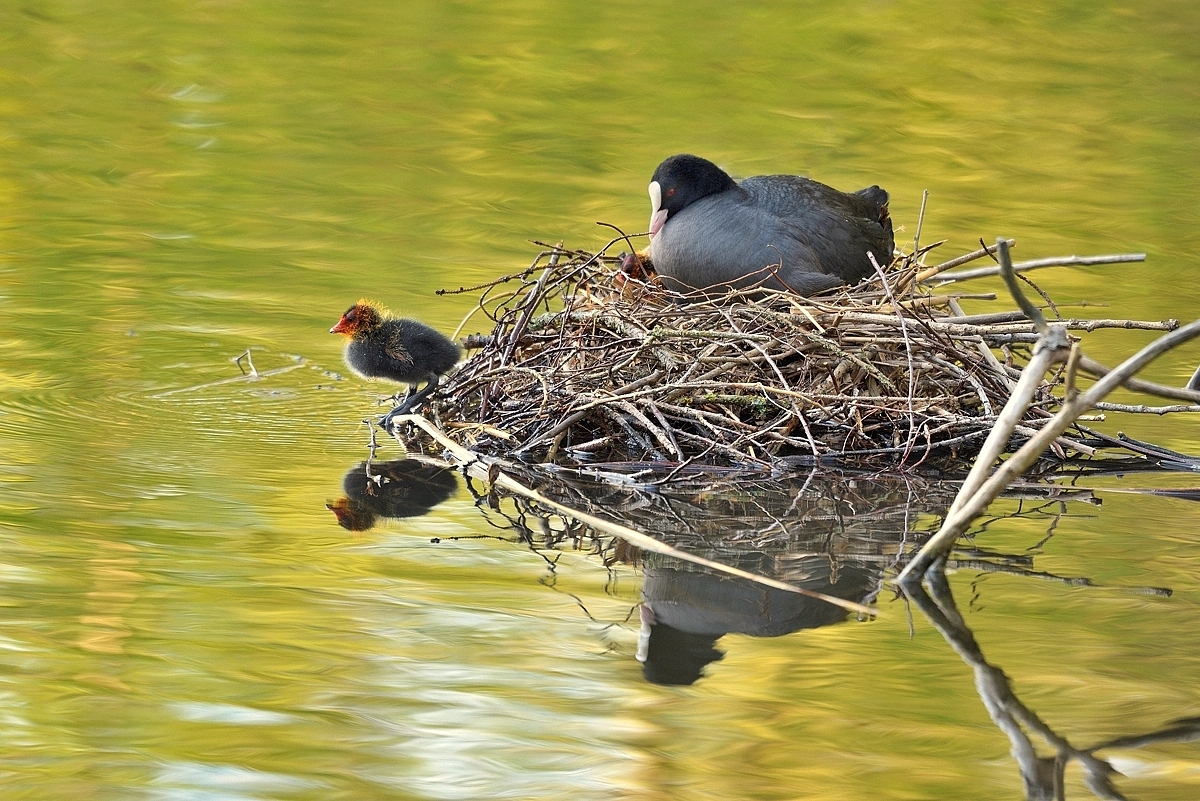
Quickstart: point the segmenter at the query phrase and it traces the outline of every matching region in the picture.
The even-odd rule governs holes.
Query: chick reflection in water
[[[637,654],[647,681],[665,685],[689,685],[701,678],[704,666],[724,656],[714,645],[727,632],[762,637],[777,637],[803,629],[817,628],[846,620],[847,610],[818,599],[726,576],[672,569],[646,568],[642,590],[641,623]],[[861,563],[841,563],[834,575],[831,560],[823,556],[804,558],[805,576],[800,579],[785,579],[808,589],[858,602],[873,592],[877,584],[875,571]],[[739,565],[751,571],[753,566]]]
[[[327,508],[333,511],[342,527],[352,531],[363,531],[374,527],[378,518],[409,518],[423,515],[452,496],[457,489],[458,483],[453,469],[429,464],[415,459],[403,459],[387,462],[361,463],[346,473],[343,480],[344,497],[327,504]]]

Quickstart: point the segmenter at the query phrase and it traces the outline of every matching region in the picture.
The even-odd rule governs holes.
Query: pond
[[[1065,798],[1108,797],[1084,751],[1110,761],[1112,787],[1129,798],[1192,799],[1200,795],[1194,719],[1200,716],[1200,551],[1195,475],[1087,475],[1057,494],[1011,492],[981,519],[942,584],[905,598],[882,580],[906,542],[931,530],[954,488],[915,476],[802,474],[788,484],[696,487],[648,504],[609,497],[594,502],[713,554],[711,532],[731,534],[729,559],[880,605],[869,622],[588,541],[521,538],[521,509],[476,498],[458,475],[418,472],[421,490],[368,511],[371,525],[341,527],[385,389],[349,375],[330,327],[353,301],[368,296],[450,333],[474,306],[474,293],[436,295],[524,269],[547,241],[596,250],[611,236],[597,221],[644,232],[654,165],[677,151],[703,154],[739,176],[794,171],[848,191],[877,183],[889,190],[898,240],[911,244],[926,189],[922,239],[952,257],[1003,234],[1017,239],[1016,258],[1146,252],[1146,263],[1044,270],[1032,276],[1071,316],[1193,320],[1200,315],[1200,149],[1200,6],[1165,2],[1011,5],[920,2],[714,4],[352,3],[170,2],[147,6],[56,0],[0,9],[0,338],[0,794],[11,798],[178,799],[926,799],[1052,797],[1055,747],[1078,749],[1062,777]],[[1188,415],[1113,415],[1095,426],[1200,455],[1200,422]],[[1087,353],[1111,365],[1152,339],[1150,331],[1089,333]],[[1144,376],[1181,387],[1200,361],[1194,343],[1154,362]],[[662,645],[644,637],[642,598],[659,623],[683,632],[668,650],[692,661],[655,662]],[[376,458],[403,472],[404,451],[386,441]],[[248,350],[263,379],[247,383],[234,360]]]

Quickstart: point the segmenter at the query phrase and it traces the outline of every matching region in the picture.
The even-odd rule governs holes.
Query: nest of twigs
[[[923,281],[933,273],[911,255],[896,260],[869,281],[814,297],[767,291],[697,300],[670,294],[655,281],[636,281],[620,270],[618,257],[548,246],[523,273],[459,292],[480,291],[478,310],[494,324],[490,333],[466,338],[471,357],[445,382],[429,414],[449,437],[477,453],[542,463],[647,463],[661,468],[719,466],[771,471],[816,461],[915,463],[973,453],[1006,401],[1037,332],[1020,311],[964,316],[956,299],[981,295],[932,294]],[[1030,437],[1056,408],[1057,376],[1044,382],[1016,435]],[[1129,328],[1129,321],[1108,321]]]

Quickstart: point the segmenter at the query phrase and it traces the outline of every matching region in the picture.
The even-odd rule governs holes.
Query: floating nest
[[[1008,398],[1038,333],[1020,311],[965,316],[957,301],[994,295],[931,292],[943,268],[986,255],[985,249],[928,269],[920,252],[898,258],[871,280],[814,297],[762,290],[713,298],[682,297],[666,291],[652,278],[642,282],[621,269],[621,257],[545,245],[529,269],[486,285],[453,291],[480,293],[476,313],[491,320],[491,332],[465,338],[471,356],[447,381],[426,414],[450,439],[478,454],[562,467],[603,463],[616,469],[785,471],[813,463],[916,465],[972,456]],[[1061,376],[1045,379],[1015,436],[1028,439],[1056,411]],[[1173,323],[1063,321],[1068,328],[1171,328]],[[1059,456],[1092,450],[1077,438],[1059,439]]]

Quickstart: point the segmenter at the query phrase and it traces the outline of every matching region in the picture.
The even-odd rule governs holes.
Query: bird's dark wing
[[[824,271],[854,282],[875,272],[866,255],[870,251],[882,267],[890,263],[894,244],[890,219],[887,215],[887,192],[876,187],[854,193],[843,193],[818,182],[796,176],[762,176],[743,181],[741,185],[749,194],[756,206],[770,211],[795,241],[811,248]]]
[[[398,327],[391,334],[385,342],[384,349],[387,355],[391,358],[406,365],[410,365],[413,363],[412,356],[404,346],[402,332]]]

